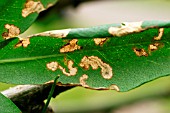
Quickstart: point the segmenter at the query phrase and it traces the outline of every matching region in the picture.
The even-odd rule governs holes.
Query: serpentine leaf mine
[[[86,83],[87,78],[88,80],[88,75],[84,74],[80,77],[80,79],[79,80],[81,85],[84,87],[89,87]]]
[[[164,28],[159,28],[159,32],[158,36],[154,37],[154,40],[161,40],[162,37],[164,32]]]
[[[99,58],[96,56],[91,56],[87,57],[89,56],[84,56],[81,61],[80,66],[81,67],[87,70],[88,70],[90,66],[91,66],[93,70],[99,69],[97,68],[100,67],[101,69],[101,74],[104,79],[111,79],[113,75],[112,68],[113,67],[109,67],[111,66],[105,63]]]
[[[69,70],[69,72],[66,72],[66,69],[62,67],[59,63],[54,61],[54,62],[47,63],[46,66],[49,70],[53,71],[57,71],[55,70],[60,69],[64,75],[68,76],[72,76],[76,75],[77,71],[77,68],[75,67],[73,67],[74,62],[71,60],[70,59],[67,63],[67,66]]]

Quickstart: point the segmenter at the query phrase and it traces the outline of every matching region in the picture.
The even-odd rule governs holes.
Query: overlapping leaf
[[[38,15],[38,13],[44,10],[55,3],[58,0],[42,0],[38,1],[30,0],[1,0],[0,3],[0,35],[0,41],[3,41],[4,39],[8,39],[8,38],[17,36],[22,33],[34,22]],[[24,14],[24,9],[26,9]],[[10,33],[10,34],[7,33],[11,32]]]
[[[0,93],[0,104],[1,104],[0,108],[0,112],[3,113],[21,113],[21,112],[17,107],[17,106],[10,101],[10,100]]]
[[[163,76],[170,74],[170,43],[170,28],[168,28],[168,22],[158,22],[158,24],[154,23],[151,21],[143,24],[143,30],[138,33],[132,32],[125,35],[119,36],[113,36],[108,32],[108,28],[112,26],[116,26],[120,29],[120,24],[101,26],[91,28],[79,29],[75,29],[71,30],[65,38],[53,38],[49,36],[33,36],[30,40],[30,44],[27,48],[21,47],[13,47],[18,43],[18,39],[14,39],[10,42],[4,42],[0,44],[1,47],[0,52],[0,66],[1,74],[0,78],[1,82],[13,83],[18,84],[39,84],[47,82],[54,79],[58,75],[60,75],[59,79],[60,85],[81,85],[85,87],[97,89],[114,89],[122,91],[127,91],[136,87],[144,83]],[[98,44],[93,40],[97,38],[107,38],[106,40],[104,39],[103,42]],[[74,48],[73,50],[61,49],[65,47]],[[111,72],[111,76],[105,76]],[[160,39],[155,39],[154,37],[158,38],[161,37]],[[79,39],[72,39],[77,38]],[[161,34],[162,31],[162,37]]]

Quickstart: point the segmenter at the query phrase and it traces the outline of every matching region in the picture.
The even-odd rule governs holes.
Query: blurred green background
[[[40,14],[39,18],[37,20],[22,36],[25,36],[36,33],[49,30],[71,28],[84,27],[88,27],[97,25],[113,23],[117,23],[127,21],[155,20],[170,20],[170,14],[169,16],[170,6],[170,1],[166,0],[135,0],[131,1],[127,0],[99,0],[80,3],[77,7],[75,4],[76,0],[74,0],[74,4],[61,7],[60,4],[56,4],[56,6]],[[53,98],[50,104],[56,113],[169,113],[170,109],[170,77],[164,77],[145,84],[139,87],[128,92],[104,91],[99,91],[91,90],[79,87],[74,88],[68,91],[62,93],[54,99]],[[0,83],[0,89],[1,91],[13,86],[8,84]]]

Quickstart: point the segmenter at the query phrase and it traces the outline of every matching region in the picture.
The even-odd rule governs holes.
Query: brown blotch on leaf
[[[88,80],[88,75],[84,74],[80,77],[80,79],[79,80],[81,85],[84,87],[89,87],[86,82],[87,78]]]
[[[164,32],[164,28],[159,28],[159,32],[158,36],[154,37],[154,40],[161,40],[162,37]]]
[[[81,47],[77,45],[78,39],[74,39],[72,40],[67,44],[63,46],[60,50],[61,54],[62,53],[72,52],[76,50],[81,49]]]
[[[47,62],[46,66],[49,70],[54,71],[56,71],[57,70],[59,65],[58,62],[54,62],[56,61],[48,63]]]
[[[96,45],[102,45],[106,42],[107,38],[94,38],[94,41]]]
[[[17,27],[11,24],[7,24],[4,26],[8,31],[3,33],[2,36],[3,37],[5,38],[3,39],[8,39],[18,36],[20,33],[20,29]]]
[[[155,44],[150,44],[148,47],[149,54],[150,53],[154,51],[157,50],[165,45],[162,44],[157,42],[153,43]]]
[[[111,79],[113,75],[112,68],[111,66],[105,63],[99,58],[97,56],[93,56],[87,57],[89,56],[84,56],[81,61],[80,66],[85,69],[88,70],[90,66],[91,66],[93,70],[99,69],[97,68],[100,67],[101,69],[101,74],[104,79]]]
[[[133,52],[134,51],[136,55],[140,57],[141,56],[148,56],[148,53],[143,49],[141,49],[133,48]]]
[[[110,27],[108,30],[109,33],[114,36],[119,36],[117,37],[123,36],[129,34],[140,32],[146,29],[142,28],[142,23],[144,22],[140,21],[142,22],[123,22],[120,27]]]
[[[47,63],[46,67],[50,70],[55,71],[58,69],[60,69],[64,75],[65,74],[67,76],[72,76],[76,75],[77,71],[77,68],[75,67],[73,67],[74,62],[71,60],[69,60],[67,64],[67,65],[69,72],[66,72],[66,69],[64,68],[60,65],[59,64],[58,62],[53,62]]]
[[[44,10],[45,10],[45,9],[42,3],[39,1],[27,0],[27,3],[26,1],[25,6],[23,10],[22,11],[22,16],[25,17],[26,17],[30,14],[35,12],[39,13]]]
[[[28,38],[19,38],[19,42],[15,45],[16,49],[18,47],[20,47],[22,46],[26,48],[30,43],[30,39]]]
[[[159,44],[157,43],[153,44],[150,44],[148,48],[150,52],[151,51],[154,51],[158,49]]]

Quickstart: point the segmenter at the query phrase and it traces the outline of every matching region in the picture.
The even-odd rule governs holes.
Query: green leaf
[[[0,113],[21,113],[21,112],[17,107],[11,100],[7,98],[3,95],[0,93]]]
[[[8,45],[5,46],[7,43],[1,43],[0,46],[4,45],[0,51],[0,68],[1,72],[0,81],[3,82],[19,84],[40,84],[54,79],[57,75],[61,75],[58,80],[60,85],[78,85],[89,88],[96,89],[115,89],[118,91],[127,91],[136,87],[142,84],[160,77],[170,75],[170,69],[170,33],[169,22],[153,21],[146,21],[142,22],[104,25],[90,28],[68,29],[67,30],[51,31],[30,36],[25,39],[19,37],[19,44],[17,39],[11,40]],[[30,38],[30,44],[28,43]]]
[[[22,33],[34,22],[38,15],[38,13],[44,10],[54,4],[57,0],[43,0],[37,1],[31,0],[27,1],[29,0],[1,0],[0,3],[0,11],[1,9],[0,16],[0,36],[0,42],[4,40],[4,39],[8,39],[14,37],[15,37]]]

